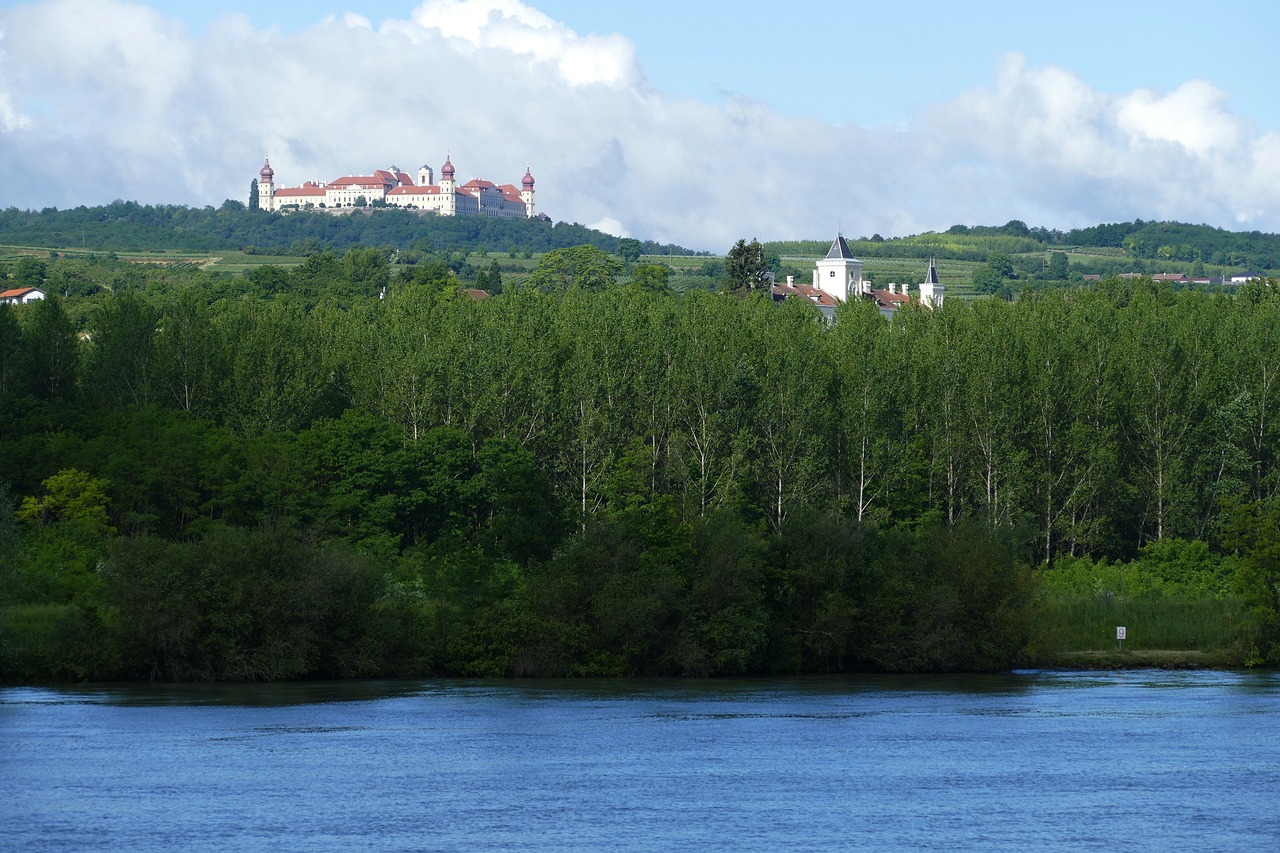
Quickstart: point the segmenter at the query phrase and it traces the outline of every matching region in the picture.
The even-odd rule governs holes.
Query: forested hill
[[[586,244],[614,253],[621,238],[574,223],[492,218],[483,216],[441,217],[394,209],[379,209],[344,215],[320,212],[276,213],[248,210],[239,202],[229,201],[219,208],[194,208],[176,205],[149,206],[127,201],[116,201],[108,205],[61,210],[51,207],[38,212],[9,208],[0,212],[0,244],[61,248],[84,248],[106,251],[176,250],[199,251],[255,251],[267,254],[308,254],[317,250],[372,246],[412,248],[542,252]],[[692,254],[684,247],[641,241],[641,251],[650,254]]]
[[[217,209],[117,201],[104,206],[32,211],[10,208],[0,211],[0,245],[115,251],[254,251],[264,254],[299,254],[370,246],[439,250],[543,252],[585,244],[616,254],[621,238],[574,223],[499,219],[480,216],[441,217],[394,209],[378,209],[343,215],[321,212],[270,213],[251,210],[231,199]],[[1280,234],[1226,231],[1220,228],[1175,222],[1146,222],[1139,220],[1062,231],[1013,220],[1001,226],[953,226],[944,232],[885,238],[878,234],[848,241],[856,255],[867,258],[929,258],[985,262],[994,254],[1025,255],[1053,250],[1100,249],[1132,261],[1191,262],[1263,272],[1280,269]],[[828,249],[828,239],[767,242],[766,249],[783,256],[819,256]],[[640,240],[640,252],[651,255],[688,255],[696,253],[679,245]]]
[[[1107,224],[1069,231],[1065,239],[1069,244],[1120,248],[1137,257],[1165,260],[1193,261],[1199,259],[1208,264],[1252,267],[1262,271],[1280,268],[1280,234],[1256,232],[1232,232],[1204,225],[1193,225],[1175,222],[1145,222],[1137,220],[1128,223]]]
[[[1132,222],[1106,224],[1064,231],[1028,226],[1017,219],[1000,226],[976,226],[956,225],[941,233],[933,232],[897,238],[885,238],[877,234],[848,242],[856,255],[867,258],[892,257],[936,258],[986,262],[993,252],[1009,255],[1071,249],[1110,249],[1130,259],[1195,262],[1225,267],[1247,267],[1259,271],[1280,269],[1280,234],[1257,232],[1232,232],[1206,225],[1194,225],[1176,222],[1145,222],[1139,219]],[[771,242],[766,247],[782,255],[814,256],[825,252],[830,240]]]

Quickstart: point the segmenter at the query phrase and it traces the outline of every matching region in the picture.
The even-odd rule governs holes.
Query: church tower
[[[434,182],[434,171],[429,165],[423,165],[418,171],[418,186],[431,186]]]
[[[813,286],[842,302],[865,292],[865,286],[862,278],[863,262],[855,258],[842,234],[838,234],[824,258],[817,261],[814,276]]]
[[[274,172],[269,163],[269,157],[264,157],[264,166],[260,169],[258,186],[259,202],[259,209],[266,211],[275,211],[274,198],[275,188],[273,180]]]
[[[447,152],[445,164],[441,168],[440,192],[445,196],[444,207],[440,212],[444,215],[456,215],[457,211],[456,185],[455,178],[455,169],[451,162],[450,156]]]
[[[525,205],[526,212],[526,216],[532,218],[535,214],[534,189],[535,181],[531,173],[531,167],[527,165],[526,173],[522,180],[522,189],[520,196]]]
[[[920,284],[920,302],[932,309],[942,308],[944,300],[944,288],[939,281],[934,258],[930,258],[929,266],[925,281]]]

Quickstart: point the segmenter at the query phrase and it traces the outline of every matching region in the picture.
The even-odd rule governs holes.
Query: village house
[[[45,292],[37,288],[31,287],[22,287],[24,288],[11,289],[0,293],[0,304],[23,304],[44,299],[46,296]]]

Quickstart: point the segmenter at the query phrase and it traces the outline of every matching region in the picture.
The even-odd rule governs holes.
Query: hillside
[[[960,296],[1000,293],[1008,295],[1025,286],[1038,288],[1079,282],[1086,275],[1183,273],[1189,276],[1217,277],[1249,271],[1269,275],[1280,267],[1280,235],[1255,232],[1231,232],[1209,226],[1170,222],[1135,222],[1099,225],[1065,232],[1030,226],[1015,220],[1001,226],[953,226],[946,231],[884,239],[879,235],[847,240],[854,254],[865,261],[865,273],[874,283],[913,282],[923,273],[927,258],[936,258],[950,294]],[[778,274],[808,275],[813,260],[823,256],[831,244],[829,239],[768,242],[764,245]]]
[[[469,281],[463,258],[474,268],[488,267],[496,254],[504,256],[502,273],[522,277],[543,252],[585,244],[616,254],[625,248],[620,238],[574,223],[495,219],[479,216],[439,217],[388,208],[338,216],[320,212],[270,213],[248,210],[232,200],[220,207],[147,206],[119,201],[93,208],[0,211],[0,244],[12,255],[92,256],[107,253],[119,259],[174,268],[188,265],[219,273],[244,273],[266,264],[290,266],[326,249],[340,255],[351,248],[378,247],[394,260],[410,263],[428,253],[457,258],[450,264]],[[1280,235],[1229,231],[1204,225],[1138,220],[1064,231],[1034,227],[1015,220],[1000,226],[953,226],[945,231],[887,238],[877,235],[847,240],[855,254],[865,261],[864,274],[877,285],[918,283],[932,257],[952,299],[994,294],[1010,297],[1025,288],[1041,289],[1075,285],[1088,275],[1181,273],[1206,280],[1248,271],[1267,275],[1280,268]],[[677,292],[719,289],[724,271],[721,257],[651,241],[626,241],[652,261],[671,268],[669,286]],[[808,281],[814,260],[826,254],[830,238],[764,242],[769,265],[778,277]]]
[[[135,202],[117,201],[109,205],[61,211],[51,207],[38,212],[9,208],[0,212],[0,245],[124,252],[157,251],[215,252],[244,250],[253,253],[302,255],[324,249],[340,250],[361,246],[387,246],[399,249],[542,252],[586,243],[616,253],[621,238],[574,223],[550,223],[526,219],[499,219],[482,216],[441,217],[388,208],[338,216],[324,212],[271,213],[250,210],[230,200],[219,209],[140,205]],[[684,247],[641,241],[641,250],[653,254],[690,254]]]

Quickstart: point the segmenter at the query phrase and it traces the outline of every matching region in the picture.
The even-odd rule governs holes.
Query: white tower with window
[[[824,258],[817,261],[814,276],[813,286],[842,302],[866,292],[867,284],[863,279],[863,262],[855,257],[842,235],[838,235]]]

